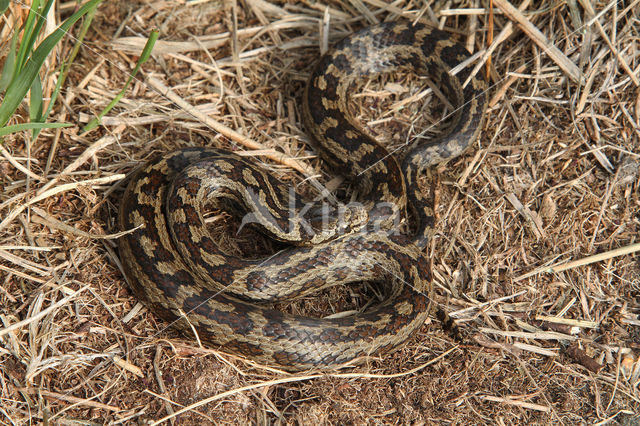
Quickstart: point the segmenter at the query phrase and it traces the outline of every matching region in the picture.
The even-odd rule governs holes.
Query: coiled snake
[[[338,206],[323,213],[315,207],[305,210],[303,201],[296,197],[292,203],[302,212],[290,217],[288,191],[274,177],[233,153],[216,149],[185,148],[145,165],[133,175],[120,206],[119,220],[122,230],[134,230],[118,240],[123,267],[134,293],[156,314],[189,333],[194,327],[200,338],[259,362],[292,370],[334,366],[394,349],[411,336],[423,323],[429,314],[431,287],[427,261],[421,250],[428,240],[432,224],[431,210],[417,186],[417,178],[428,166],[462,153],[479,133],[485,109],[484,81],[473,77],[463,90],[464,72],[453,78],[448,71],[470,55],[464,48],[452,41],[447,33],[418,24],[386,23],[364,29],[344,39],[320,59],[308,82],[303,99],[303,119],[324,161],[353,182],[366,195],[361,205]],[[409,67],[419,74],[429,75],[456,108],[448,134],[425,145],[410,146],[399,161],[362,131],[347,111],[348,94],[362,78]],[[326,319],[295,316],[273,309],[267,302],[302,296],[337,284],[369,280],[386,281],[389,289],[385,300],[354,316]],[[275,238],[299,244],[260,261],[228,256],[206,229],[202,213],[205,206],[212,205],[241,207],[249,221],[257,223]],[[418,223],[415,236],[401,235],[393,224],[407,203]]]

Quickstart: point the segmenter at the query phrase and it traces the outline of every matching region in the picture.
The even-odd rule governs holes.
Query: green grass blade
[[[59,77],[56,82],[56,85],[51,95],[51,99],[43,116],[43,120],[46,121],[54,105],[61,88],[66,80],[70,67],[78,53],[80,48],[83,44],[84,39],[96,13],[98,3],[96,3],[95,7],[91,8],[86,14],[86,18],[83,22],[78,35],[76,38],[75,44],[68,58],[62,62],[59,72]]]
[[[4,126],[15,111],[25,96],[46,58],[55,46],[68,31],[70,27],[74,24],[92,8],[93,8],[103,0],[90,0],[81,7],[78,11],[68,18],[51,34],[40,44],[27,61],[19,74],[15,75],[8,88],[3,101],[0,105],[0,127]]]
[[[36,18],[34,27],[30,37],[26,42],[27,44],[29,53],[31,53],[38,37],[44,25],[47,20],[47,16],[52,5],[54,0],[48,0],[36,13]]]
[[[99,125],[102,118],[121,100],[133,79],[139,71],[141,66],[149,59],[154,45],[158,38],[159,34],[159,30],[153,29],[144,47],[141,55],[136,64],[133,71],[129,76],[124,86],[112,101],[99,113],[97,117],[91,120],[82,130],[83,133],[94,129]]]
[[[0,92],[4,92],[7,88],[10,82],[15,74],[16,66],[16,58],[17,42],[19,31],[14,31],[8,53],[0,77]]]
[[[43,93],[41,81],[39,75],[36,75],[36,77],[33,81],[30,91],[30,95],[29,110],[30,121],[35,122],[41,122],[42,115],[43,109]]]
[[[59,70],[57,81],[46,109],[42,116],[42,122],[47,120],[54,106],[61,89],[65,82],[70,68],[77,55],[95,15],[98,5],[98,4],[87,12],[86,17],[83,21],[78,35],[76,38],[74,46],[68,58],[62,61]],[[38,136],[40,129],[34,129],[33,136],[34,140]]]
[[[40,6],[40,0],[33,0],[33,1],[22,30],[23,34],[17,56],[16,61],[16,70],[14,75],[19,74],[26,61],[29,54],[33,50],[33,45],[27,42],[32,39],[35,25],[35,21],[38,13],[37,11]]]
[[[9,134],[21,131],[33,129],[54,128],[70,127],[74,125],[70,123],[21,123],[23,124],[18,124],[4,127],[0,129],[0,137],[5,136]]]

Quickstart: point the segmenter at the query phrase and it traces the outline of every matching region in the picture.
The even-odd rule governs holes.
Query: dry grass
[[[234,9],[232,2],[167,0],[138,3],[111,1],[102,5],[79,63],[72,70],[54,120],[77,122],[78,127],[45,132],[33,141],[26,132],[5,138],[0,156],[0,416],[1,424],[79,424],[130,423],[145,419],[160,419],[195,403],[171,423],[423,424],[428,423],[603,423],[640,424],[640,269],[637,243],[640,232],[640,12],[639,1],[542,2],[513,11],[505,0],[495,0],[494,16],[474,9],[489,2],[433,2],[363,0],[314,2],[243,0]],[[456,317],[468,337],[459,346],[433,320],[398,353],[339,375],[293,376],[255,366],[181,337],[133,299],[118,268],[114,226],[124,175],[150,156],[184,146],[205,145],[231,148],[250,155],[310,196],[331,179],[309,145],[300,124],[298,99],[319,47],[372,22],[399,18],[427,20],[449,30],[480,57],[473,65],[483,74],[489,63],[491,107],[483,134],[467,155],[441,166],[425,184],[437,200],[437,235],[429,248],[437,289],[436,301]],[[425,113],[431,94],[405,106],[397,103],[420,91],[419,81],[409,78],[390,85],[384,78],[363,87],[355,108],[363,121],[388,144],[400,144],[439,117],[437,108]],[[162,38],[144,72],[98,131],[80,136],[79,127],[100,111],[123,85],[149,30],[156,27]],[[594,263],[549,268],[600,253]],[[52,89],[55,77],[47,76],[44,93]],[[328,31],[317,32],[323,18],[328,19]],[[8,43],[9,31],[2,29],[0,43]],[[73,4],[61,4],[59,12],[65,14]],[[608,253],[627,246],[627,253]]]

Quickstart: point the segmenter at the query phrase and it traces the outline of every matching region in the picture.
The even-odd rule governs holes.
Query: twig
[[[486,395],[484,396],[480,396],[480,398],[488,401],[505,403],[506,404],[513,405],[528,409],[545,412],[549,412],[551,407],[544,406],[537,404],[520,401],[515,399],[498,397]]]

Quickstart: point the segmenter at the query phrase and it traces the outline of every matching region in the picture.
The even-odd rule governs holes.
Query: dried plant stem
[[[622,248],[612,250],[573,261],[567,263],[554,266],[543,266],[514,279],[515,282],[541,273],[556,273],[601,261],[611,259],[615,257],[631,254],[640,251],[640,243],[636,243]]]
[[[302,173],[306,176],[313,176],[314,172],[295,159],[267,147],[237,132],[225,125],[200,112],[156,78],[148,77],[148,83],[162,94],[175,103],[182,109],[186,111],[216,131],[251,150],[258,150],[266,157],[274,161],[292,168]]]
[[[565,55],[536,27],[517,9],[507,0],[493,0],[495,5],[499,7],[509,18],[517,22],[523,30],[540,48],[548,54],[573,81],[580,82],[582,78],[581,70]]]
[[[458,349],[458,346],[454,346],[437,357],[408,371],[390,375],[359,373],[342,373],[316,374],[300,376],[291,376],[273,380],[265,381],[250,385],[230,390],[213,396],[181,409],[172,414],[152,423],[152,426],[158,425],[170,419],[209,403],[239,393],[255,389],[287,383],[291,383],[311,380],[326,377],[355,379],[354,378],[389,379],[413,374],[438,361]]]

